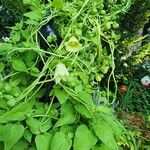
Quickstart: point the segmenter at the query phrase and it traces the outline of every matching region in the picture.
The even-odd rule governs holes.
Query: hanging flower
[[[73,36],[73,37],[70,38],[69,41],[65,43],[66,50],[70,52],[77,52],[82,49],[82,46],[79,42],[77,38]]]
[[[141,81],[142,85],[146,88],[150,87],[150,77],[148,76],[146,76],[142,78]]]
[[[67,81],[68,77],[69,77],[69,73],[68,70],[64,64],[60,63],[61,64],[57,64],[55,71],[54,77],[55,79],[56,84],[60,83],[61,80]]]

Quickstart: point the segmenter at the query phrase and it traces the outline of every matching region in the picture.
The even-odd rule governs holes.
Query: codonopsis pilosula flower
[[[68,77],[69,77],[69,73],[67,68],[66,68],[65,64],[60,63],[58,64],[57,64],[54,75],[54,77],[56,84],[60,83],[61,80],[66,81],[67,81]]]
[[[77,52],[81,50],[82,48],[82,44],[80,44],[77,38],[73,36],[69,39],[69,41],[65,43],[66,50],[70,52]]]

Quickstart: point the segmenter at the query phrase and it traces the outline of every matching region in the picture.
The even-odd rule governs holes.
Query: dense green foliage
[[[122,35],[118,24],[123,16],[127,13],[132,4],[131,0],[114,1],[112,0],[103,1],[81,0],[71,1],[55,0],[45,5],[38,0],[23,0],[24,7],[28,8],[24,14],[23,19],[11,28],[10,39],[0,43],[0,149],[9,150],[60,150],[58,149],[67,150],[71,149],[78,150],[120,150],[127,149],[136,150],[137,146],[133,137],[124,127],[115,116],[114,111],[114,107],[118,90],[116,76],[114,71],[116,67],[119,68],[115,62],[115,57],[114,53],[122,52],[119,56],[123,55],[126,48],[119,50],[120,42]],[[54,47],[51,43],[47,52],[40,48],[38,39],[39,29],[50,20],[54,20],[54,27],[62,38],[61,44]],[[46,83],[50,83],[52,81],[55,83],[50,93],[49,103],[38,101],[43,97],[46,89],[42,86]],[[55,38],[50,36],[44,41],[51,42],[55,42]],[[24,9],[18,8],[16,12],[23,13]],[[52,14],[45,15],[50,8]],[[43,64],[43,69],[40,68],[40,64]],[[125,99],[124,96],[123,94],[121,99]],[[126,107],[124,100],[123,106]],[[8,9],[12,9],[10,6]]]
[[[16,22],[20,21],[22,17],[24,12],[25,12],[25,7],[23,5],[23,1],[19,0],[14,1],[8,0],[0,0],[0,21],[1,19],[0,26],[0,38],[7,36],[9,36],[10,31],[9,27],[12,26],[14,26]]]

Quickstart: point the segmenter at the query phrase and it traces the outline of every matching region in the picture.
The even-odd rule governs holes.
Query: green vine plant
[[[0,125],[0,149],[9,150],[23,149],[34,150],[55,150],[60,149],[67,150],[71,149],[78,150],[96,150],[103,149],[117,150],[129,148],[134,150],[136,146],[132,137],[125,129],[122,125],[116,118],[113,113],[113,109],[108,106],[114,104],[117,91],[117,86],[114,72],[115,68],[114,57],[114,53],[120,36],[117,32],[119,17],[127,11],[131,4],[131,0],[116,1],[116,0],[99,1],[85,0],[75,0],[71,1],[55,0],[47,4],[43,4],[38,0],[24,0],[23,2],[26,7],[29,7],[30,11],[26,12],[22,20],[11,28],[10,40],[0,43]],[[45,40],[49,47],[47,51],[40,49],[38,35],[41,34],[39,31],[41,27],[54,18],[54,26],[62,38],[61,44],[53,48],[49,41],[55,40],[50,36]],[[55,82],[49,96],[49,103],[44,103],[40,101],[44,94],[46,89],[43,87],[45,83],[50,83]],[[103,78],[109,73],[106,83],[107,87],[105,88],[101,85]],[[110,90],[110,80],[115,81],[114,94]],[[51,9],[51,14],[45,16],[47,9]],[[44,64],[41,71],[39,67],[41,63]]]

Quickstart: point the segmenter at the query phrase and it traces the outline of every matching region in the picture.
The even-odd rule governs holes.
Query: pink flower
[[[147,88],[150,87],[150,77],[148,76],[143,77],[141,80],[141,84],[142,82],[143,87]]]

